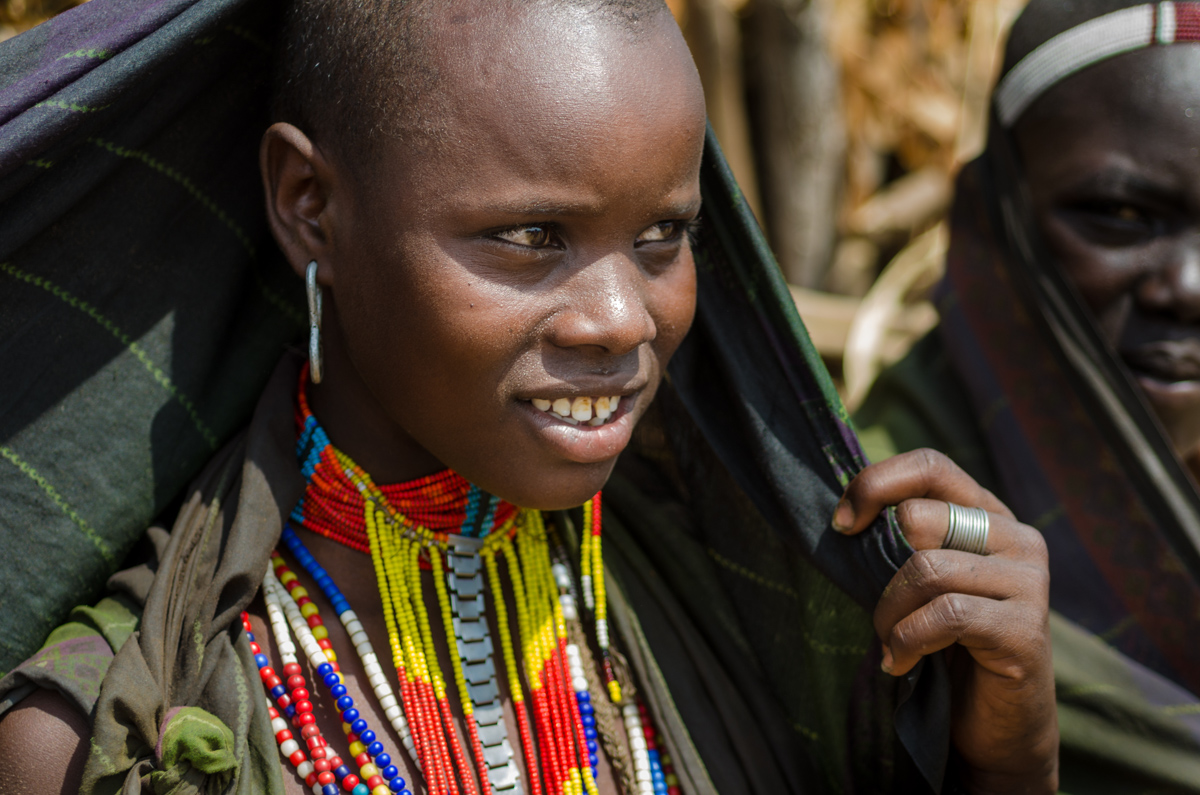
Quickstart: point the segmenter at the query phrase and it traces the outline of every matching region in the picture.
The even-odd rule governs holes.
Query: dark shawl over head
[[[942,339],[981,420],[1002,493],[1020,518],[1044,531],[1051,555],[1051,607],[1124,653],[1136,685],[1151,703],[1170,703],[1180,697],[1179,687],[1200,694],[1200,499],[1140,392],[1042,241],[1033,218],[1011,133],[994,118],[987,153],[962,171],[953,215],[948,271],[939,300]],[[1007,52],[1005,74],[1042,42],[1076,25],[1136,3],[1113,0],[1034,0],[1016,23]],[[1200,719],[1179,716],[1200,739]],[[1165,690],[1159,676],[1175,683]]]
[[[35,649],[47,631],[113,571],[130,545],[247,417],[282,350],[301,328],[300,284],[282,263],[267,233],[255,157],[267,102],[266,69],[280,11],[274,0],[94,0],[0,46],[0,363],[9,380],[0,403],[0,520],[1,590],[6,619],[0,668],[8,669]],[[948,753],[948,688],[942,660],[936,657],[893,686],[885,698],[823,705],[825,676],[857,666],[869,641],[844,647],[801,631],[817,618],[836,628],[835,594],[857,612],[854,627],[870,627],[864,618],[909,550],[890,520],[852,540],[827,530],[842,484],[864,464],[860,449],[766,246],[710,135],[703,174],[705,213],[698,254],[699,309],[695,328],[671,365],[668,393],[683,409],[682,428],[663,423],[683,467],[680,486],[704,508],[702,556],[718,569],[745,644],[721,653],[740,656],[818,758],[857,720],[860,760],[890,759],[891,736],[871,736],[871,727],[889,726],[894,705],[897,731],[931,788],[940,790]],[[611,511],[636,536],[641,525],[636,494],[614,481]],[[629,567],[669,583],[670,565],[629,545],[622,554]],[[773,637],[794,610],[795,644]],[[817,728],[802,724],[803,709],[834,716]],[[669,598],[703,606],[705,594],[679,591]]]

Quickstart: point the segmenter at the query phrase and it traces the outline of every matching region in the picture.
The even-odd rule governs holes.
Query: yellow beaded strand
[[[524,694],[515,658],[505,599],[499,574],[495,551],[489,549],[483,551],[482,555],[487,573],[487,583],[492,603],[495,611],[500,637],[500,643],[510,692],[514,705],[524,704]],[[510,562],[510,580],[513,576],[512,567]]]
[[[397,623],[395,599],[391,595],[384,566],[384,556],[379,535],[377,522],[382,516],[382,511],[375,509],[371,502],[366,502],[365,519],[370,547],[375,554],[370,555],[374,567],[382,598],[384,616],[394,667],[407,673]]]
[[[595,604],[592,577],[592,545],[591,541],[592,535],[591,531],[593,516],[593,505],[591,499],[583,505],[583,531],[581,535],[581,588],[584,605],[589,611],[594,609]]]
[[[439,701],[446,696],[445,682],[435,650],[429,617],[424,600],[421,596],[421,589],[419,559],[421,549],[419,545],[410,542],[408,552],[408,563],[406,572],[409,579],[409,594],[418,596],[413,603],[414,616],[418,624],[419,636],[422,643],[425,661],[429,677],[433,685],[435,696]]]
[[[457,647],[456,638],[453,627],[453,621],[451,607],[445,582],[444,568],[441,555],[437,549],[429,549],[429,555],[441,617],[448,646],[453,652]],[[460,696],[460,701],[464,715],[469,719],[474,713],[474,708],[468,692],[464,673],[462,665],[452,665],[456,687]]]

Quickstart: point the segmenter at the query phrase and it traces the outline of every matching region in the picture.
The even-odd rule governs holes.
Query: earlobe
[[[332,249],[331,198],[334,176],[330,165],[307,135],[291,124],[275,123],[265,132],[260,147],[260,169],[263,182],[268,220],[274,237],[294,271],[303,278],[309,262],[315,260],[320,264],[319,280],[324,287],[332,283],[331,258]]]

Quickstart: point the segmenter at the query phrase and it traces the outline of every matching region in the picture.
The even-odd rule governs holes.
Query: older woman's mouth
[[[1130,369],[1138,376],[1145,376],[1168,383],[1200,380],[1200,339],[1188,338],[1179,340],[1166,340],[1149,343],[1121,350],[1121,357]]]
[[[586,424],[592,426],[604,425],[612,420],[619,410],[621,395],[592,397],[588,396],[551,398],[534,398],[529,400],[535,408],[571,425]]]

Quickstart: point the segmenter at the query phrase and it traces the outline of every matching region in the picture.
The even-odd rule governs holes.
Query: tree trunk
[[[762,221],[761,204],[746,107],[740,24],[734,9],[739,0],[691,0],[679,4],[682,28],[702,80],[709,120],[734,175],[748,203]]]
[[[845,147],[839,71],[828,49],[827,12],[821,0],[750,0],[743,26],[749,112],[768,236],[785,275],[791,283],[810,288],[818,288],[831,263],[835,246]]]

